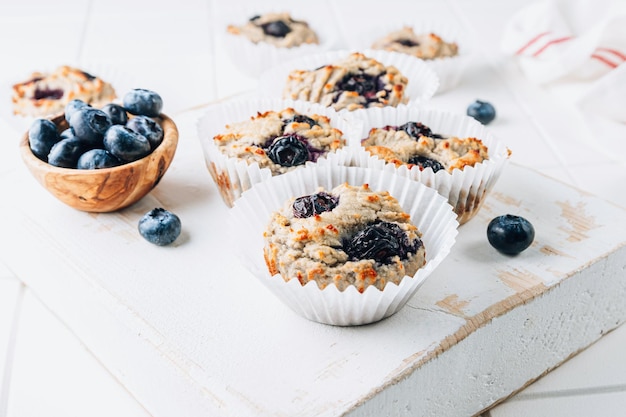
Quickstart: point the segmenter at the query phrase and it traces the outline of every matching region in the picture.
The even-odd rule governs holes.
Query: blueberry
[[[123,101],[123,107],[129,112],[134,115],[142,115],[150,117],[157,117],[161,112],[163,105],[162,97],[157,93],[153,91],[145,89],[134,89],[125,94]]]
[[[284,136],[278,137],[268,149],[268,157],[275,163],[285,167],[289,167],[301,165],[308,161],[310,156],[309,152],[305,144],[300,141],[295,135]]]
[[[171,244],[177,239],[181,232],[181,222],[179,217],[171,212],[162,208],[156,208],[145,214],[139,221],[138,226],[139,233],[149,242],[159,246],[163,246]]]
[[[56,89],[52,88],[36,88],[34,94],[34,100],[47,99],[58,100],[62,98],[64,94],[63,90],[59,88]]]
[[[147,138],[150,143],[152,151],[162,142],[164,135],[162,127],[151,118],[144,116],[137,116],[132,118],[126,123],[126,127],[135,132]]]
[[[103,106],[101,110],[108,115],[111,120],[112,124],[117,125],[125,125],[128,120],[128,116],[125,109],[121,106],[114,103],[110,103],[104,106]]]
[[[76,169],[97,169],[108,168],[120,165],[121,161],[116,157],[109,152],[103,149],[92,149],[82,154],[79,158],[76,165]]]
[[[472,117],[484,125],[488,124],[494,120],[496,116],[496,111],[492,104],[480,100],[476,100],[468,106],[467,111],[467,115]]]
[[[284,38],[287,34],[291,32],[291,28],[282,20],[279,20],[271,22],[261,25],[261,26],[264,33],[269,36]]]
[[[535,235],[534,227],[527,219],[515,215],[508,214],[496,217],[489,222],[487,229],[487,237],[490,244],[501,253],[512,255],[518,254],[530,246],[534,239]]]
[[[89,104],[79,99],[72,99],[65,107],[65,118],[68,123],[69,123],[71,117],[74,113],[82,108],[87,107],[91,107]]]
[[[59,134],[60,139],[65,139],[69,138],[76,137],[74,131],[70,128],[68,128],[64,130]]]
[[[427,168],[431,168],[435,173],[446,168],[438,161],[434,159],[425,156],[417,155],[409,158],[408,163],[416,165],[420,167],[420,170],[423,170]]]
[[[34,155],[43,161],[47,161],[47,157],[51,149],[60,139],[55,123],[46,119],[37,119],[32,123],[28,133],[30,148]]]
[[[391,262],[393,257],[397,256],[401,259],[406,259],[410,253],[415,253],[422,244],[421,240],[417,239],[410,241],[403,230],[396,223],[382,222],[377,222],[369,225],[355,234],[350,239],[345,239],[342,243],[343,250],[348,254],[350,260],[372,259],[378,262],[387,264]]]
[[[123,126],[118,125],[114,125],[107,130],[103,140],[104,148],[112,154],[124,162],[131,162],[142,158],[151,152],[151,147],[149,141],[143,136]]]
[[[404,46],[409,47],[419,46],[420,44],[410,39],[400,39],[396,41],[396,42]]]
[[[71,115],[69,123],[76,137],[96,147],[101,147],[102,143],[103,135],[112,124],[108,115],[101,110],[90,107],[83,107]]]
[[[422,136],[432,136],[432,132],[430,128],[426,126],[419,122],[408,122],[403,125],[399,126],[399,130],[404,130],[410,137],[417,139]]]
[[[360,73],[348,74],[338,83],[336,88],[341,91],[354,91],[368,99],[375,99],[379,89],[379,79],[377,76],[373,76],[362,72]]]
[[[48,163],[55,166],[67,168],[76,168],[79,157],[85,152],[89,150],[89,146],[83,141],[75,137],[71,137],[59,141],[52,147],[48,156]]]
[[[323,192],[318,193],[297,198],[292,205],[294,217],[299,218],[305,218],[320,214],[332,210],[338,205],[339,199],[333,195]]]
[[[299,123],[306,123],[311,127],[315,126],[319,124],[311,118],[305,115],[296,114],[290,118],[283,120],[284,125],[288,125],[288,124],[296,122]]]

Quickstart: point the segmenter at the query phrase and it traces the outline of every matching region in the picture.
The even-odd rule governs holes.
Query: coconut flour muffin
[[[283,98],[315,102],[339,110],[346,109],[351,111],[358,109],[372,107],[395,106],[408,101],[405,92],[409,80],[394,66],[386,66],[382,63],[359,52],[354,52],[344,59],[313,70],[296,69],[290,72],[283,93]]]
[[[229,25],[226,30],[233,35],[240,35],[245,37],[254,43],[264,42],[282,48],[290,48],[306,44],[318,44],[319,42],[316,32],[310,28],[307,22],[294,20],[289,13],[266,13],[268,14],[259,15],[252,17],[248,22],[241,26]]]
[[[111,84],[97,77],[79,69],[69,66],[60,66],[54,71],[47,73],[36,72],[31,75],[29,80],[13,85],[12,92],[13,113],[17,115],[37,117],[49,115],[62,112],[67,104],[74,99],[79,99],[93,106],[97,106],[111,102],[116,98],[116,93]]]
[[[467,166],[473,166],[489,158],[488,149],[481,140],[473,137],[460,138],[455,136],[447,137],[432,132],[430,128],[419,122],[408,122],[400,126],[387,126],[380,128],[371,128],[368,137],[362,140],[362,145],[369,153],[397,166],[406,165],[410,169],[414,166],[418,166],[422,170],[430,167],[435,172],[442,170],[450,172],[456,169],[463,169]]]
[[[303,285],[314,280],[321,289],[333,283],[341,291],[352,285],[361,293],[370,285],[382,290],[389,281],[397,284],[406,276],[412,276],[426,263],[425,251],[420,232],[411,222],[410,215],[403,211],[397,200],[386,191],[373,191],[368,185],[354,186],[345,183],[327,191],[320,189],[314,194],[291,199],[280,210],[273,213],[264,233],[264,257],[271,276],[280,273],[285,282],[295,278]]]
[[[412,27],[406,26],[399,30],[390,33],[374,42],[371,49],[379,49],[404,53],[415,56],[421,59],[430,60],[440,58],[457,56],[458,52],[458,44],[445,41],[439,36],[433,32],[416,34]]]
[[[298,113],[292,108],[286,108],[280,111],[267,111],[263,113],[259,113],[248,120],[238,122],[227,125],[224,131],[213,138],[215,145],[225,156],[246,161],[248,164],[257,163],[260,168],[269,168],[274,176],[293,170],[309,161],[316,162],[318,158],[338,149],[345,145],[345,141],[342,131],[331,126],[329,117],[315,114],[306,115]]]

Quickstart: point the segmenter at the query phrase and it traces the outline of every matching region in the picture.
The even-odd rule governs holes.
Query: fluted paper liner
[[[266,97],[281,98],[290,72],[297,69],[304,70],[314,70],[322,66],[329,65],[345,59],[352,53],[360,52],[366,56],[377,60],[386,66],[394,66],[409,80],[405,92],[409,104],[421,104],[429,100],[434,95],[438,88],[439,82],[437,75],[425,62],[410,55],[387,51],[367,49],[356,50],[337,50],[305,56],[281,64],[263,73],[260,79],[258,93],[259,97]],[[344,109],[339,112],[349,111]]]
[[[360,134],[360,121],[349,121],[341,117],[332,109],[313,103],[301,101],[274,99],[258,99],[254,98],[231,100],[214,104],[208,107],[205,113],[199,120],[197,124],[198,137],[201,142],[208,171],[216,184],[225,203],[231,208],[236,199],[240,197],[242,192],[261,182],[271,178],[272,174],[269,168],[260,168],[257,162],[251,163],[241,159],[228,157],[220,151],[213,141],[214,136],[223,132],[227,124],[247,120],[261,112],[270,111],[280,111],[289,107],[303,114],[315,114],[327,116],[330,120],[331,126],[340,130],[347,143],[355,141],[356,135]],[[339,149],[326,155],[332,156],[334,163],[344,164],[352,158],[348,153],[347,149]],[[316,163],[326,160],[326,156],[321,156]],[[308,162],[304,165],[311,165],[315,163]]]
[[[489,159],[471,166],[467,166],[462,169],[455,169],[452,173],[442,170],[435,173],[429,168],[422,171],[416,166],[409,170],[405,165],[398,167],[366,152],[363,147],[351,164],[355,165],[390,172],[415,180],[435,189],[448,200],[457,214],[459,223],[464,224],[476,215],[488,194],[499,178],[510,156],[511,151],[483,125],[469,116],[444,111],[423,109],[407,106],[400,106],[396,108],[386,108],[368,109],[359,113],[359,119],[362,121],[360,139],[367,138],[371,128],[389,125],[399,126],[409,121],[420,122],[431,128],[432,132],[446,136],[473,137],[480,139],[488,148]]]
[[[274,295],[298,314],[310,320],[327,324],[345,326],[366,324],[378,321],[399,311],[415,293],[427,278],[449,253],[455,241],[458,223],[450,205],[436,191],[416,182],[389,172],[383,172],[357,167],[338,166],[327,164],[311,166],[272,178],[243,193],[229,213],[233,231],[233,236],[237,236],[236,248],[239,259]],[[353,285],[342,292],[334,285],[329,285],[321,291],[316,282],[312,281],[303,286],[296,278],[285,282],[279,274],[270,277],[263,255],[263,234],[272,213],[280,208],[291,198],[315,193],[320,186],[328,190],[346,182],[357,186],[368,184],[372,190],[387,191],[398,200],[404,211],[410,214],[411,220],[420,230],[426,253],[426,264],[413,276],[405,276],[398,285],[389,282],[382,291],[373,286],[368,287],[360,294]]]

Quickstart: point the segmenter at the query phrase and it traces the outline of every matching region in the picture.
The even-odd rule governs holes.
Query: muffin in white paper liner
[[[455,136],[462,138],[473,137],[481,140],[488,149],[488,159],[473,166],[466,166],[462,169],[454,169],[451,173],[445,170],[440,170],[436,173],[430,168],[420,170],[418,166],[414,166],[409,170],[406,165],[396,166],[376,156],[371,155],[361,147],[362,151],[351,153],[354,158],[349,164],[388,172],[393,172],[424,184],[435,189],[446,198],[457,214],[459,223],[464,224],[476,215],[488,194],[499,178],[511,154],[510,150],[483,125],[469,116],[444,111],[423,109],[409,106],[399,106],[395,108],[374,108],[365,110],[359,113],[359,118],[362,122],[361,127],[360,141],[368,137],[370,129],[388,126],[399,126],[409,121],[422,123],[430,128],[432,132],[446,137]]]
[[[436,191],[416,182],[389,172],[383,172],[357,167],[336,166],[328,164],[307,167],[271,179],[243,193],[229,213],[229,220],[233,229],[233,236],[237,236],[237,255],[243,265],[253,273],[278,298],[298,314],[312,321],[339,326],[361,325],[378,321],[399,311],[415,293],[425,280],[449,253],[456,239],[458,222],[450,206]],[[289,199],[314,193],[321,187],[329,191],[333,188],[344,183],[356,186],[367,184],[374,191],[387,191],[396,198],[404,211],[410,214],[412,223],[419,229],[426,254],[426,264],[413,276],[405,276],[398,285],[388,282],[382,291],[372,285],[368,286],[363,293],[359,293],[354,285],[350,285],[342,292],[334,285],[328,285],[322,291],[314,280],[303,286],[296,278],[285,282],[279,273],[271,277],[263,255],[263,234],[272,213],[282,207]]]
[[[213,138],[217,135],[223,133],[226,125],[237,122],[247,120],[261,112],[272,111],[280,111],[288,108],[292,108],[302,114],[314,114],[326,116],[330,119],[331,126],[340,130],[346,142],[344,147],[319,158],[316,163],[306,162],[303,166],[319,163],[331,157],[334,164],[347,164],[353,157],[349,156],[348,143],[354,143],[355,139],[360,132],[360,122],[349,122],[331,108],[327,108],[314,103],[299,101],[275,99],[260,99],[260,98],[230,100],[213,104],[207,108],[205,114],[197,121],[197,133],[202,146],[207,168],[218,188],[224,202],[231,208],[236,199],[240,197],[241,193],[256,184],[273,177],[269,168],[261,168],[257,162],[249,163],[242,159],[229,157],[221,152],[215,144]]]
[[[268,13],[288,13],[296,20],[306,21],[310,28],[316,33],[319,43],[302,44],[298,46],[288,47],[278,47],[266,42],[255,43],[243,35],[227,32],[227,25],[241,26],[252,16],[247,10],[239,10],[239,17],[233,19],[223,28],[225,48],[231,60],[239,70],[251,77],[257,78],[265,71],[277,65],[281,65],[285,62],[304,56],[319,53],[333,49],[337,41],[335,33],[328,30],[323,21],[316,21],[314,16],[310,15],[306,18],[302,18],[297,14],[286,10],[280,9],[275,5],[264,6],[258,3],[253,14],[262,15]]]
[[[314,70],[323,66],[330,65],[347,58],[354,52],[359,52],[369,58],[373,58],[386,66],[394,66],[409,80],[403,96],[408,100],[407,104],[421,104],[431,99],[439,87],[439,81],[436,74],[425,62],[410,55],[387,51],[367,49],[359,50],[337,50],[305,56],[286,62],[267,71],[261,75],[257,93],[262,97],[282,98],[283,94],[290,72],[294,70]],[[348,112],[346,108],[339,113]],[[353,110],[357,112],[362,110]]]
[[[86,72],[103,80],[111,85],[115,91],[117,97],[110,102],[120,103],[124,94],[134,88],[143,87],[135,84],[136,80],[119,69],[103,63],[71,62],[61,62],[61,63],[43,66],[34,68],[29,72],[12,77],[10,81],[1,86],[2,97],[0,100],[0,118],[2,118],[17,131],[22,132],[29,129],[34,121],[39,118],[44,118],[54,116],[64,112],[62,111],[39,116],[34,116],[14,114],[12,99],[13,95],[13,85],[27,81],[33,72],[46,73],[51,73],[61,66],[66,65]],[[96,104],[102,107],[106,102]]]
[[[435,22],[431,21],[411,22],[397,23],[383,25],[379,25],[361,34],[357,39],[358,44],[352,47],[371,48],[374,42],[393,32],[397,31],[405,27],[411,27],[416,35],[423,34],[432,33],[438,36],[448,43],[456,43],[458,47],[458,52],[456,56],[429,59],[424,59],[425,64],[433,70],[437,75],[439,79],[439,87],[436,94],[439,94],[451,90],[459,84],[472,58],[472,51],[468,41],[467,36],[463,36],[458,25],[453,25],[446,22]]]

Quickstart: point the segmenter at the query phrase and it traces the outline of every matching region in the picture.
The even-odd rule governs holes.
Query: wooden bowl
[[[20,142],[20,149],[22,158],[28,168],[37,181],[54,196],[64,203],[78,210],[89,212],[112,212],[128,206],[138,201],[154,188],[159,182],[169,167],[175,153],[178,142],[178,130],[175,124],[168,116],[162,114],[158,117],[153,119],[163,127],[164,135],[162,143],[150,154],[140,160],[110,168],[87,170],[56,167],[41,160],[32,153],[29,144],[28,132],[25,133]],[[59,131],[65,130],[68,126],[63,114],[49,118],[57,125]]]

